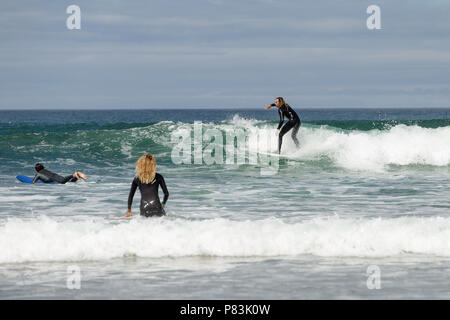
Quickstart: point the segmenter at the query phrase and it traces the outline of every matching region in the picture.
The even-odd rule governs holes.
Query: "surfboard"
[[[269,156],[274,158],[285,159],[295,159],[292,155],[286,154],[279,154],[278,151],[270,152],[259,151],[256,153],[260,155]]]
[[[273,152],[267,151],[258,151],[257,154],[267,155],[279,157],[285,156],[283,154],[279,154],[278,151],[271,151]]]
[[[15,177],[18,179],[16,180],[20,180],[18,181],[25,183],[29,183],[31,184],[33,180],[33,177],[23,176],[19,175]],[[45,183],[47,184],[57,184],[57,182],[49,182],[49,183]],[[44,182],[40,180],[39,180],[35,183],[44,183],[46,182]]]
[[[129,220],[133,218],[134,216],[127,217],[123,216],[116,216],[112,219],[117,220]]]

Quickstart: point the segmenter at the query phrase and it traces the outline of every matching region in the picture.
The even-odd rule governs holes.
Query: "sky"
[[[450,107],[450,0],[370,0],[319,0],[313,1],[285,0],[133,0],[85,0],[31,1],[1,0],[0,5],[0,109],[52,109],[227,108],[260,108],[272,102],[275,97],[282,96],[294,107],[304,108],[363,107],[404,107],[427,108]],[[365,22],[370,15],[366,12],[368,5],[378,5],[381,10],[381,30],[369,30]],[[81,30],[68,30],[66,8],[77,4],[81,10]]]

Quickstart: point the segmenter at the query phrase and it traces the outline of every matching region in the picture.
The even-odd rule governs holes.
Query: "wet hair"
[[[35,170],[38,172],[44,169],[44,166],[40,163],[36,163],[35,166]]]
[[[284,101],[283,97],[276,97],[275,100],[278,100],[280,102],[280,106],[281,106],[287,102],[284,102]]]
[[[139,158],[136,164],[136,176],[142,183],[146,183],[147,184],[151,182],[155,179],[156,171],[156,161],[155,157],[151,154],[150,153],[146,153]]]
[[[284,105],[289,106],[285,101],[283,97],[278,97],[274,99],[278,100],[280,103],[280,107]]]

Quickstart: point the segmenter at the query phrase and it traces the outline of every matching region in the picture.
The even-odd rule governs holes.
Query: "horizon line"
[[[66,108],[62,109],[54,108],[28,108],[3,109],[0,108],[0,111],[146,111],[153,110],[157,111],[164,110],[224,110],[222,111],[231,110],[264,110],[264,107],[165,107],[167,108],[162,107],[138,108],[100,108],[96,107],[92,108],[88,107],[84,108]],[[365,110],[376,109],[445,109],[450,109],[450,106],[440,107],[420,107],[416,106],[410,107],[399,107],[389,106],[375,107],[371,106],[369,107],[294,107],[294,109],[303,110],[328,110],[332,109],[335,110],[342,109],[340,110],[349,109],[361,109]]]

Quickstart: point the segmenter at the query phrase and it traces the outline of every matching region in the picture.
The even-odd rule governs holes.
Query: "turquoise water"
[[[450,109],[356,109],[297,110],[303,122],[298,134],[302,148],[296,149],[289,134],[285,136],[281,158],[271,154],[276,148],[275,129],[278,123],[275,110],[220,110],[0,111],[0,298],[147,298],[151,299],[196,298],[387,298],[449,298],[450,212],[448,183],[450,174]],[[113,218],[124,214],[136,160],[147,151],[157,156],[158,170],[165,178],[170,194],[166,217],[159,219],[142,219],[138,215],[139,194],[135,196],[133,211],[136,217],[129,221],[118,221]],[[16,174],[34,176],[33,165],[41,161],[51,170],[64,175],[80,170],[88,175],[88,181],[64,185],[25,185],[15,180]],[[178,144],[176,137],[187,134],[194,145],[197,121],[201,121],[201,160],[195,163],[195,145],[185,163],[178,163],[174,153]],[[225,152],[227,133],[240,131],[246,136],[243,160],[241,164]],[[66,289],[67,266],[79,265],[83,277],[81,290]],[[382,289],[368,290],[366,269],[370,264],[381,268]],[[209,139],[208,133],[221,135],[213,140]],[[210,162],[211,158],[222,159],[224,163]]]

